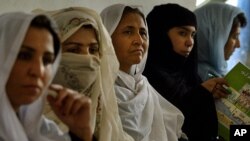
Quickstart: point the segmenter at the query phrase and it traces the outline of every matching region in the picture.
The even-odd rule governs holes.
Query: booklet
[[[229,129],[230,125],[250,125],[250,69],[246,66],[240,62],[239,62],[226,74],[225,79],[227,80],[231,94],[226,98],[216,101],[216,105],[219,124],[219,135],[225,139],[227,141],[231,140],[229,138],[230,134]]]

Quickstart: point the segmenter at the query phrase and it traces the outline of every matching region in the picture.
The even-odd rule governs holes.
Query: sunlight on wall
[[[234,6],[237,6],[238,2],[238,0],[227,0],[226,3]]]
[[[196,0],[196,6],[198,6],[204,2],[206,0]]]

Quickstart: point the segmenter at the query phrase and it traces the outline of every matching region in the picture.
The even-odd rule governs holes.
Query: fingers
[[[65,116],[73,114],[77,114],[82,108],[86,110],[89,110],[91,101],[88,97],[85,96],[80,94],[77,92],[70,89],[64,88],[62,86],[58,85],[51,85],[50,88],[51,89],[57,92],[57,93],[56,97],[53,98],[52,96],[48,95],[48,100],[52,108],[55,112],[56,114],[60,114],[61,116]]]
[[[72,115],[73,114],[77,114],[78,112],[78,111],[82,110],[86,110],[87,113],[88,111],[90,115],[90,110],[91,100],[83,95],[80,95],[80,97],[86,97],[84,98],[80,98],[80,100],[75,101],[73,106],[71,110],[70,109]]]
[[[225,84],[221,84],[217,83],[216,84],[213,89],[211,93],[213,94],[214,98],[218,99],[219,98],[226,98],[230,93],[230,91],[229,91],[227,86]]]

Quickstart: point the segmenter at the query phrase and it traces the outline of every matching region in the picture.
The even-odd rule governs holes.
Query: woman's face
[[[123,17],[119,23],[111,37],[112,37],[112,40],[116,54],[120,63],[120,70],[124,71],[125,72],[129,72],[130,69],[132,65],[140,63],[148,47],[148,35],[146,27],[143,18],[137,13],[128,13],[125,15],[123,15]]]
[[[95,31],[93,28],[86,28],[82,27],[65,41],[62,46],[62,52],[69,52],[79,54],[90,55],[94,55],[98,57],[99,55],[99,46]]]
[[[235,48],[239,48],[240,46],[240,42],[239,38],[240,32],[240,24],[238,24],[238,25],[235,29],[234,28],[231,32],[224,48],[224,54],[225,60],[228,60],[233,53],[235,49]]]
[[[53,38],[49,31],[43,28],[29,27],[29,28],[23,42],[14,65],[11,71],[6,87],[7,94],[12,105],[16,112],[21,105],[29,104],[35,101],[42,93],[45,88],[48,84],[52,74],[52,65],[55,59],[54,50]]]
[[[194,36],[196,32],[196,30],[194,26],[181,26],[179,27],[174,27],[169,30],[168,35],[171,41],[173,46],[173,50],[178,54],[187,58],[192,50],[194,43]]]

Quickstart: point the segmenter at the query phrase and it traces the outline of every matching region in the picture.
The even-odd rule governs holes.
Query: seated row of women
[[[226,52],[228,47],[234,48],[239,46],[233,45],[232,40],[240,40],[232,37],[239,34],[240,27],[247,25],[242,11],[235,7],[220,3],[213,3],[204,6],[193,12],[177,4],[164,4],[155,6],[146,18],[141,7],[118,4],[112,5],[106,8],[99,14],[91,9],[83,7],[72,7],[53,11],[35,10],[31,13],[13,12],[2,14],[0,18],[0,52],[1,56],[0,63],[0,91],[0,141],[78,141],[82,140],[87,141],[95,140],[104,141],[211,141],[218,140],[218,132],[215,100],[228,95],[227,91],[221,85],[227,85],[226,81],[220,77],[202,81],[198,73],[198,65],[197,54],[198,50],[205,50],[205,45],[196,46],[196,33],[198,33],[198,40],[205,40],[207,30],[209,30],[210,36],[221,35],[228,38],[214,38],[209,44],[218,43],[213,40],[219,40],[225,44],[218,44],[218,48]],[[210,20],[220,19],[226,14],[231,14],[228,19],[224,18],[223,22],[227,23],[227,29],[220,29],[225,24],[220,24],[214,29],[212,24],[202,29],[205,21],[196,18],[209,19],[202,16],[214,11],[218,15]],[[216,47],[207,47],[211,54],[216,51]],[[224,60],[230,57],[225,54],[225,58],[218,58]],[[239,14],[243,17],[238,19],[234,20]],[[205,59],[210,60],[209,55]]]

